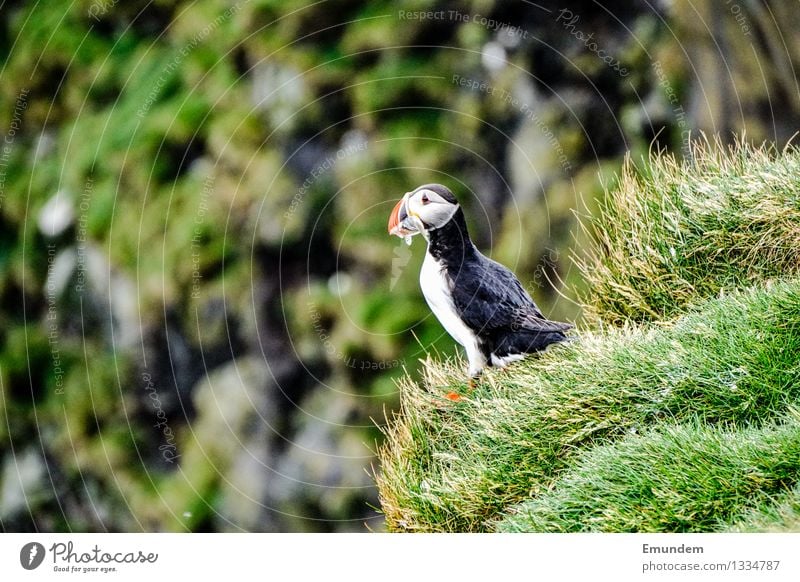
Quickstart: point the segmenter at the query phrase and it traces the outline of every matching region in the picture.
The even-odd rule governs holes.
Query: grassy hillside
[[[681,165],[668,157],[655,156],[639,174],[629,164],[617,190],[609,194],[603,213],[592,222],[595,251],[579,260],[592,286],[585,309],[597,326],[577,332],[580,340],[501,371],[489,370],[478,388],[456,404],[443,396],[452,389],[467,394],[462,362],[427,362],[422,380],[406,379],[402,385],[402,409],[389,425],[378,484],[389,528],[400,531],[641,531],[796,530],[800,521],[800,345],[800,171],[800,154],[794,150],[779,153],[740,146],[728,151],[707,144],[696,148],[694,163]]]
[[[628,160],[617,188],[609,193],[599,215],[588,220],[594,243],[587,254],[576,261],[589,285],[583,300],[587,317],[620,324],[628,320],[649,321],[672,317],[700,298],[711,297],[726,289],[742,288],[798,273],[800,262],[800,157],[794,149],[779,155],[773,150],[738,144],[730,151],[717,143],[695,142],[692,165],[681,164],[671,156],[660,156],[638,169]]]

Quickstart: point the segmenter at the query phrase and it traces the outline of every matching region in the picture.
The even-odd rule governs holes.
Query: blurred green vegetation
[[[653,147],[682,152],[687,130],[785,144],[797,129],[800,112],[794,77],[800,52],[796,34],[798,17],[793,7],[776,2],[743,6],[747,26],[712,3],[675,1],[665,8],[637,2],[612,12],[588,1],[570,7],[579,18],[570,30],[555,4],[467,0],[280,2],[272,0],[131,1],[79,0],[5,3],[2,8],[0,112],[2,183],[0,192],[0,415],[0,526],[5,530],[345,531],[382,528],[369,472],[384,411],[398,407],[395,379],[420,372],[419,358],[452,356],[457,350],[424,304],[416,280],[424,249],[386,236],[387,213],[404,192],[424,182],[445,182],[464,203],[476,244],[512,268],[549,317],[576,320],[583,277],[569,260],[588,243],[576,216],[594,212],[606,186],[615,184],[627,151],[636,162]],[[631,72],[624,77],[596,57],[573,32],[589,33]],[[456,10],[463,18],[409,19],[398,11]],[[517,27],[517,33],[482,25],[477,15]]]

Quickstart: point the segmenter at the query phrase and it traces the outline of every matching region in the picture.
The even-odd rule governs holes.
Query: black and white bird
[[[445,329],[466,350],[470,377],[475,380],[486,365],[502,367],[555,343],[567,340],[566,332],[573,325],[547,320],[514,274],[507,268],[481,254],[470,239],[463,211],[453,193],[443,185],[427,184],[405,194],[392,211],[388,225],[389,233],[406,239],[409,244],[413,235],[422,234],[429,244],[420,274],[420,285],[427,303]]]

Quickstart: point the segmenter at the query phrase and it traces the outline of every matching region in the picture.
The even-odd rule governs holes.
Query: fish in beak
[[[388,234],[404,238],[409,245],[411,241],[411,237],[419,232],[417,228],[410,219],[407,210],[407,199],[409,194],[407,193],[395,206],[391,212],[388,224]]]

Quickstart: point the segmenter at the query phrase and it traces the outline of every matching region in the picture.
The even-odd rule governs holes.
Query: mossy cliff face
[[[359,530],[382,527],[369,471],[379,433],[371,422],[398,405],[395,382],[407,369],[413,376],[427,353],[448,356],[456,351],[421,299],[416,280],[423,248],[387,238],[384,225],[392,205],[404,192],[423,182],[446,182],[463,202],[478,246],[514,269],[548,315],[565,320],[580,317],[571,297],[582,279],[567,257],[585,243],[572,210],[590,211],[630,149],[635,160],[654,143],[681,153],[688,130],[747,131],[748,138],[784,142],[795,131],[800,110],[790,71],[797,69],[798,47],[774,45],[776,23],[795,31],[797,16],[787,7],[719,13],[712,3],[674,3],[662,14],[640,5],[611,16],[591,3],[537,8],[486,2],[342,2],[308,5],[262,0],[145,3],[83,0],[66,7],[59,2],[4,6],[0,168],[0,377],[0,524],[8,530]]]

